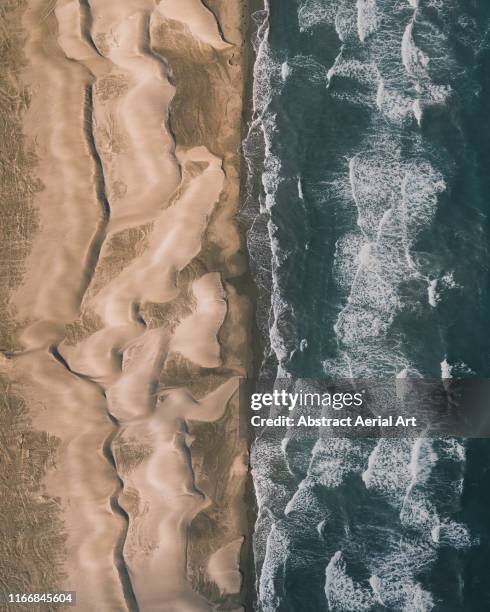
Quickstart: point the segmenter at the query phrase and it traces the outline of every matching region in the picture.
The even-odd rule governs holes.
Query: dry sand
[[[7,513],[25,512],[11,537],[26,541],[19,556],[4,532],[0,552],[17,570],[2,576],[2,584],[17,590],[77,590],[78,609],[85,611],[187,611],[243,609],[245,594],[239,564],[247,534],[246,482],[248,477],[246,439],[238,404],[237,378],[250,372],[251,305],[243,280],[247,272],[243,241],[235,216],[238,208],[243,84],[247,54],[244,42],[247,14],[246,0],[27,0],[0,10],[0,17],[9,27],[2,34],[11,52],[1,74],[0,111],[7,140],[1,152],[2,169],[4,256],[2,310],[2,429],[7,430],[2,445],[13,474],[0,477],[1,497],[11,497]],[[12,485],[20,489],[19,500],[8,491]]]

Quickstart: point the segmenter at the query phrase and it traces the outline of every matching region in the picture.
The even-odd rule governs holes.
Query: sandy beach
[[[249,546],[246,496],[248,465],[246,437],[238,403],[238,379],[252,371],[251,336],[252,304],[247,287],[247,259],[236,215],[239,208],[244,80],[250,55],[244,37],[249,24],[247,0],[85,0],[26,0],[1,11],[2,35],[10,51],[1,78],[2,161],[3,229],[2,361],[3,443],[12,471],[0,481],[3,500],[15,486],[19,494],[10,499],[6,512],[16,516],[15,531],[26,542],[8,551],[8,532],[0,544],[13,567],[8,588],[18,591],[76,590],[78,608],[83,611],[191,611],[244,609],[243,563]]]

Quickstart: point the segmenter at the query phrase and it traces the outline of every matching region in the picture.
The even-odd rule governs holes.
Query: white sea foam
[[[437,278],[427,279],[428,285],[428,302],[432,307],[436,307],[439,302],[442,298],[442,294],[447,290],[452,289],[457,287],[456,283],[454,282],[453,273],[448,273],[441,277]]]
[[[269,45],[268,39],[269,31],[269,10],[268,0],[264,0],[265,10],[254,13],[253,16],[258,22],[258,30],[254,42],[254,47],[256,54],[256,59],[253,69],[253,85],[252,98],[254,113],[257,117],[252,124],[250,129],[253,130],[257,122],[263,118],[263,114],[269,105],[273,95],[279,88],[280,83],[283,81],[284,63],[275,57]]]
[[[403,65],[410,76],[426,77],[426,68],[430,61],[428,56],[416,46],[413,36],[414,21],[412,19],[408,25],[407,25],[402,39],[401,52]]]
[[[270,209],[274,202],[274,197],[280,180],[281,162],[279,158],[268,151],[266,151],[267,155],[264,164],[264,170],[262,176],[262,183],[266,194],[270,197],[266,204],[268,204],[267,208]]]
[[[414,109],[414,103],[412,99],[406,95],[401,93],[394,88],[387,85],[384,79],[380,78],[378,83],[378,87],[376,95],[376,105],[386,118],[394,123],[399,124],[403,123]]]
[[[440,523],[438,523],[432,528],[431,533],[432,541],[435,543],[439,543],[440,539]]]
[[[313,490],[314,482],[306,480],[304,480],[298,488],[287,505],[284,512],[285,516],[296,513],[310,524],[316,524],[321,518],[325,516],[325,509],[322,505],[321,501]]]
[[[419,99],[418,99],[413,102],[412,108],[413,112],[413,113],[420,128],[422,120],[423,112],[423,111],[421,103]]]
[[[378,26],[378,21],[376,8],[376,0],[357,0],[357,27],[359,39],[363,43],[369,35],[375,32]]]
[[[301,177],[298,176],[297,181],[297,185],[298,195],[301,200],[305,199],[304,198],[303,190],[302,186],[302,182]]]
[[[336,0],[326,3],[321,0],[305,0],[299,5],[298,12],[298,22],[300,31],[305,32],[310,30],[316,26],[332,22],[335,19],[337,4]]]
[[[259,596],[263,610],[272,611],[280,608],[282,599],[284,594],[284,565],[290,553],[290,538],[287,530],[282,527],[280,523],[274,523],[267,539],[266,551],[259,582]]]
[[[371,589],[369,589],[357,583],[348,575],[346,565],[341,551],[337,551],[330,560],[326,568],[325,593],[328,602],[329,610],[341,612],[347,610],[354,612],[363,612],[371,609],[375,602],[375,597]]]
[[[369,578],[369,583],[378,602],[382,605],[384,605],[384,603],[381,596],[381,590],[380,588],[381,582],[378,576],[374,575]]]
[[[354,79],[360,83],[374,86],[380,78],[380,74],[378,68],[374,63],[364,62],[352,59],[344,59],[342,52],[336,59],[333,65],[329,71],[330,79],[333,74],[339,76]]]
[[[443,361],[440,363],[441,371],[441,378],[444,379],[448,379],[452,378],[452,366],[448,363],[447,358],[446,356]]]
[[[287,62],[283,62],[281,66],[281,76],[283,81],[287,81],[286,80],[290,73],[290,68]]]
[[[363,472],[362,477],[366,488],[376,490],[384,493],[393,504],[398,505],[404,497],[407,487],[411,484],[412,476],[410,469],[410,463],[413,441],[407,440],[402,440],[380,439],[369,457],[367,469]]]
[[[446,289],[450,289],[457,288],[458,286],[454,280],[454,277],[452,272],[445,274],[441,279],[441,283],[443,284]]]
[[[437,291],[437,284],[438,280],[437,278],[429,281],[427,291],[428,289],[428,301],[430,306],[435,307],[437,306],[437,302],[439,301],[439,297]]]
[[[424,537],[428,538],[434,526],[438,523],[439,519],[435,505],[429,499],[425,490],[421,488],[411,489],[405,498],[400,514],[401,524],[405,527],[418,530]]]
[[[351,287],[358,269],[359,269],[359,255],[363,247],[362,234],[352,232],[346,234],[339,239],[336,244],[334,259],[334,276],[338,279],[338,283],[342,288],[347,289]]]
[[[335,29],[340,40],[340,41],[345,42],[351,38],[357,36],[357,10],[354,2],[347,2],[343,1],[340,5],[335,18]]]
[[[257,502],[260,511],[267,507],[272,510],[277,514],[281,514],[286,506],[290,498],[290,492],[285,484],[274,480],[275,474],[287,472],[287,467],[281,447],[277,442],[265,439],[262,439],[252,446],[251,458]]]
[[[440,522],[439,520],[432,530],[432,539],[437,545],[449,546],[456,549],[465,549],[477,543],[473,537],[470,534],[466,526],[454,521],[448,520]]]
[[[426,483],[437,460],[437,455],[434,450],[432,440],[424,438],[419,438],[412,442],[409,466],[409,471],[411,478],[409,489],[406,494],[408,495],[417,484]]]
[[[435,606],[431,595],[420,586],[415,577],[419,572],[431,564],[435,558],[435,548],[418,540],[406,541],[402,539],[392,545],[388,553],[375,558],[372,563],[372,576],[370,583],[377,601],[381,601],[386,608],[392,610],[402,610],[406,612],[427,612]]]
[[[466,458],[466,449],[464,443],[454,438],[447,438],[443,440],[442,439],[440,448],[445,457],[451,458],[460,462],[464,462]]]
[[[340,486],[344,480],[349,474],[359,471],[365,461],[364,451],[361,448],[355,441],[347,439],[337,438],[325,439],[321,438],[316,442],[312,452],[310,464],[308,471],[308,478],[326,487],[333,488]]]

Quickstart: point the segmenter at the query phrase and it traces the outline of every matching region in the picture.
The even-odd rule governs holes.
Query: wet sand
[[[36,525],[39,516],[49,515],[50,527],[31,536],[42,540],[42,549],[23,561],[27,569],[19,572],[29,590],[76,590],[79,610],[201,611],[242,609],[245,596],[239,564],[247,534],[247,510],[244,498],[248,475],[246,437],[238,407],[237,378],[251,372],[251,303],[246,288],[247,261],[236,217],[239,202],[241,126],[247,53],[244,38],[248,15],[245,1],[148,0],[29,0],[1,17],[16,23],[16,53],[6,71],[4,93],[17,96],[17,113],[6,107],[2,129],[18,132],[12,176],[2,176],[4,186],[15,185],[5,203],[18,236],[3,228],[9,243],[4,279],[1,375],[4,401],[19,406],[10,453],[17,462],[27,431],[39,453],[29,452],[19,482],[34,507],[27,520]],[[41,572],[43,550],[49,551],[49,567]],[[11,150],[1,154],[11,162]]]

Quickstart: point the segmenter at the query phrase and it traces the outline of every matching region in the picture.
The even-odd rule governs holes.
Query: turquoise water
[[[254,119],[244,149],[249,162],[249,214],[255,218],[248,238],[253,270],[259,289],[258,322],[266,346],[261,375],[304,378],[489,377],[489,240],[488,213],[490,190],[490,48],[489,44],[490,4],[481,0],[272,0],[255,17],[258,28],[254,89]],[[255,539],[258,609],[266,611],[369,610],[490,610],[490,593],[485,571],[489,564],[488,473],[490,451],[485,441],[331,440],[321,438],[308,445],[269,434],[255,444],[252,459],[259,510]]]

